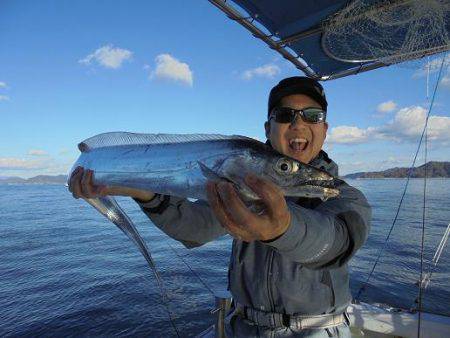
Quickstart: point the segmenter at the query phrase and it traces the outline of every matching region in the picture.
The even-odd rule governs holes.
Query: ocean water
[[[137,249],[125,235],[82,200],[74,200],[63,185],[0,185],[0,336],[58,337],[79,336],[120,336],[173,337],[175,333],[169,321],[154,275]],[[188,250],[164,234],[149,221],[132,200],[123,197],[118,200],[134,221],[149,247],[168,291],[171,311],[178,329],[183,337],[195,336],[213,323],[214,296],[204,283],[215,292],[226,289],[231,240],[229,235],[199,248]],[[374,273],[360,300],[387,304],[407,308],[414,308],[418,290],[421,230],[423,181],[418,179],[411,181],[399,218]],[[348,182],[363,191],[373,208],[373,223],[368,241],[351,262],[351,285],[354,295],[366,279],[392,222],[405,182],[402,178],[385,180],[349,180]],[[426,269],[450,220],[450,179],[429,179],[427,192],[425,256]],[[450,315],[450,243],[444,250],[430,285],[424,295],[423,302],[426,311]]]

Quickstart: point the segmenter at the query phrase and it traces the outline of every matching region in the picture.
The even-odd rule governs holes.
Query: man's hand
[[[260,197],[266,209],[260,214],[256,214],[247,208],[238,195],[232,184],[224,182],[216,183],[209,181],[207,184],[207,194],[209,203],[213,210],[217,218],[220,222],[234,238],[248,242],[256,240],[268,241],[276,238],[283,234],[287,229],[290,223],[290,214],[283,193],[276,185],[269,181],[253,175],[248,175],[245,179],[247,185]]]
[[[108,195],[113,195],[128,196],[143,201],[150,201],[155,195],[153,192],[123,187],[112,186],[94,185],[93,182],[93,170],[86,170],[82,167],[77,167],[72,174],[69,181],[69,191],[72,192],[74,198],[95,198]]]

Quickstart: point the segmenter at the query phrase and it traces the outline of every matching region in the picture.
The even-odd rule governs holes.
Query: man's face
[[[298,117],[294,123],[278,123],[272,118],[269,122],[265,122],[266,136],[270,141],[274,149],[281,153],[296,159],[307,164],[318,155],[323,145],[328,127],[327,122],[315,123],[304,122],[302,118]],[[317,102],[308,96],[299,94],[285,96],[278,105],[295,109],[302,109],[310,107],[322,108]]]

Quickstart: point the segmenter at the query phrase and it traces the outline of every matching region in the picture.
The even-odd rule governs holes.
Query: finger
[[[228,215],[226,214],[219,196],[217,189],[216,184],[210,181],[208,181],[207,186],[207,195],[208,201],[216,216],[219,221],[222,225],[224,225],[231,222],[229,219]]]
[[[231,223],[229,224],[224,225],[224,227],[231,236],[238,240],[249,242],[256,240],[256,237],[251,233],[237,226],[235,226]]]
[[[81,166],[80,168],[79,166],[75,168],[72,172],[69,178],[68,190],[71,192],[73,191],[74,180],[74,176],[78,173],[81,168]]]
[[[250,174],[245,177],[245,181],[248,186],[259,196],[267,208],[267,213],[274,217],[278,216],[284,212],[286,208],[286,201],[283,193],[281,189],[276,185],[272,182],[266,179],[257,176],[252,174]]]
[[[228,183],[222,183],[222,188],[218,188],[219,194],[223,204],[225,213],[232,222],[226,225],[235,233],[246,241],[250,241],[258,239],[260,219],[251,211],[247,207],[242,201],[238,194],[232,185]],[[217,185],[220,187],[221,184]]]
[[[108,195],[108,190],[107,186],[101,185],[97,186],[96,187],[96,194],[98,194],[99,196],[106,197],[104,196]]]
[[[72,193],[73,197],[77,199],[81,197],[82,197],[81,182],[82,177],[83,173],[83,168],[80,168],[75,175],[72,176],[71,181]]]
[[[228,232],[234,237],[241,240],[245,240],[249,241],[249,237],[247,233],[237,226],[234,223],[226,212],[221,199],[217,190],[217,185],[210,181],[207,184],[207,197],[210,205],[214,212],[217,219]]]
[[[91,190],[92,197],[102,196],[106,196],[108,191],[107,188],[107,186],[103,185],[98,185],[94,184],[94,171],[92,170],[88,170],[89,174],[89,186]]]
[[[89,198],[95,197],[94,194],[94,188],[92,184],[92,170],[86,170],[83,175],[81,182],[81,187],[82,193],[84,197]]]
[[[107,187],[104,185],[98,185],[94,184],[94,172],[93,170],[89,170],[88,172],[89,176],[88,179],[88,186],[90,189],[91,194],[90,196],[94,198],[100,196],[105,196],[107,193]]]
[[[238,195],[236,191],[233,186],[229,183],[222,182],[218,184],[218,189],[220,196],[224,203],[225,211],[234,222],[234,223],[248,226],[255,223],[256,219],[255,215],[247,208]]]

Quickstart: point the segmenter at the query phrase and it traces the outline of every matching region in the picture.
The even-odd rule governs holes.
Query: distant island
[[[56,176],[48,175],[40,175],[26,179],[18,177],[0,176],[0,185],[5,184],[55,184],[60,185],[58,184],[64,185],[67,181],[67,175],[54,175]]]
[[[423,178],[425,175],[425,168],[427,173],[427,177],[434,178],[446,178],[450,177],[450,162],[444,162],[430,161],[423,165],[416,167],[412,169],[411,178]],[[344,176],[344,178],[355,179],[362,179],[385,178],[406,178],[408,175],[409,168],[401,168],[397,167],[382,171],[370,172],[360,172],[349,174]]]
[[[40,175],[26,179],[18,177],[0,176],[0,185],[9,184],[50,184],[63,185],[67,183],[67,175]],[[427,171],[427,177],[433,177],[450,178],[450,162],[441,162],[431,161],[423,165],[413,168],[411,177],[416,178],[423,178],[425,173],[425,166]],[[393,178],[403,178],[407,177],[409,168],[393,168],[382,171],[370,172],[359,172],[346,175],[342,178],[355,179]]]

